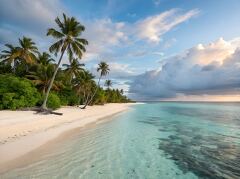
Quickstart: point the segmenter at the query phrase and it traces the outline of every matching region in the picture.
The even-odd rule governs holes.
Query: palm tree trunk
[[[86,107],[89,103],[88,104],[89,100],[89,97],[92,95],[88,94],[85,98],[86,99],[84,105],[85,106],[80,109],[85,109]]]
[[[78,101],[79,106],[80,105],[81,97],[79,94]]]
[[[86,101],[86,91],[84,89],[83,96],[83,100]]]
[[[58,62],[57,66],[55,70],[52,78],[48,87],[47,91],[45,95],[44,101],[41,107],[44,111],[45,110],[47,109],[47,102],[49,94],[49,93],[51,89],[57,73],[62,60],[63,54],[64,56],[65,49],[63,50]]]
[[[80,105],[81,100],[81,96],[79,91],[78,94],[79,92],[78,104]],[[84,91],[83,98],[85,98],[85,93]]]
[[[83,108],[82,106],[82,109],[85,109],[87,105],[89,105],[92,101],[94,97],[95,96],[97,91],[100,86],[100,82],[102,75],[100,75],[98,82],[97,88],[95,90],[93,94],[90,99],[90,100],[87,99],[85,104]]]
[[[16,60],[14,58],[13,65],[13,73],[16,74]]]

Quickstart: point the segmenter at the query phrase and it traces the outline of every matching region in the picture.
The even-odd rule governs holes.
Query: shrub
[[[30,81],[24,78],[20,78],[9,75],[0,75],[0,109],[15,109],[27,107],[32,107],[36,105],[40,98],[40,94]]]
[[[12,71],[12,69],[11,64],[6,64],[2,62],[0,62],[0,74],[5,74],[13,72]]]
[[[61,106],[61,102],[59,98],[56,94],[52,93],[50,93],[48,98],[47,105],[48,108],[55,109],[59,108]]]
[[[77,105],[79,101],[79,98],[76,94],[70,87],[68,87],[61,89],[58,93],[58,95],[61,101],[61,105],[71,105],[69,106]]]
[[[96,104],[103,105],[105,103],[106,103],[107,100],[106,99],[105,91],[101,89],[99,89],[94,97],[93,102],[92,104]]]

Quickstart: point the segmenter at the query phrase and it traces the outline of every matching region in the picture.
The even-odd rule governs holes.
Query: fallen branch
[[[38,113],[46,115],[50,114],[59,115],[63,115],[63,113],[57,112],[52,111],[54,110],[48,109],[44,109],[40,107],[34,107],[30,108],[24,108],[19,110],[24,111],[36,111],[37,114],[40,114]]]

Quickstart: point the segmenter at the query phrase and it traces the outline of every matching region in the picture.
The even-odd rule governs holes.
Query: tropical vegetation
[[[19,44],[15,46],[11,44],[6,44],[1,51],[0,58],[0,109],[15,109],[33,107],[37,106],[42,110],[47,110],[47,108],[55,109],[60,107],[62,105],[82,105],[84,109],[89,105],[113,103],[131,102],[123,93],[123,90],[115,89],[111,89],[112,84],[112,80],[106,80],[105,85],[101,86],[101,79],[109,74],[110,70],[109,65],[103,61],[98,64],[97,70],[99,76],[97,82],[95,81],[96,77],[91,72],[86,69],[84,64],[80,62],[88,44],[87,40],[81,37],[82,33],[86,28],[73,17],[67,17],[64,13],[62,21],[58,17],[55,19],[58,29],[52,28],[48,29],[47,34],[57,40],[51,45],[50,44],[49,52],[40,52],[35,42],[30,38],[25,36],[19,39]],[[65,64],[61,65],[63,60]],[[54,59],[59,56],[58,60]]]

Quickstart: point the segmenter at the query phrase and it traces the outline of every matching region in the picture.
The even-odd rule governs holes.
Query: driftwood
[[[63,115],[63,113],[55,112],[53,110],[49,109],[43,109],[40,107],[33,107],[31,108],[24,108],[19,110],[24,111],[36,111],[37,114],[42,114],[46,115],[50,114],[59,115]]]

